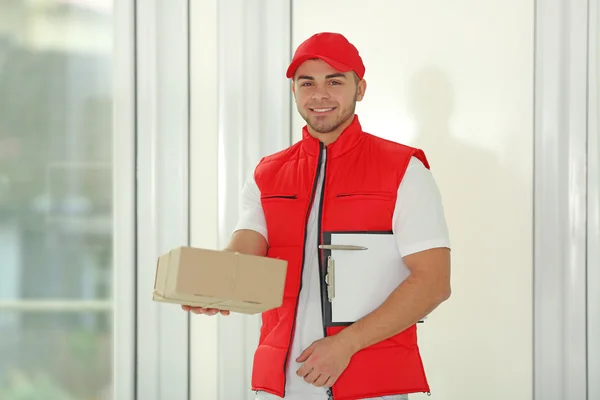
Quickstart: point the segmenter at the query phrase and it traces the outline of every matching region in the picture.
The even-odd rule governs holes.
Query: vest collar
[[[362,128],[357,115],[355,115],[352,122],[341,134],[335,142],[327,146],[327,157],[332,158],[337,157],[347,152],[357,145],[364,135]],[[302,148],[309,154],[313,156],[318,156],[320,149],[320,141],[309,134],[307,126],[304,126],[302,133]]]

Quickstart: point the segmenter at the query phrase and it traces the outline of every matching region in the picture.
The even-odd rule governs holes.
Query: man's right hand
[[[190,312],[197,314],[202,314],[206,315],[211,316],[215,315],[220,312],[222,316],[223,315],[226,315],[224,316],[230,315],[230,311],[226,310],[221,310],[209,308],[195,307],[184,305],[182,305],[182,309],[185,311]]]

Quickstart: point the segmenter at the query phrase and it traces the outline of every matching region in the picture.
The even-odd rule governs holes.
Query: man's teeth
[[[313,108],[313,111],[318,112],[327,112],[333,110],[333,108],[318,108],[320,109],[315,108],[314,110]]]

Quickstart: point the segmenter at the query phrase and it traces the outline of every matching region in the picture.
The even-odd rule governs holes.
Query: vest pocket
[[[345,192],[336,194],[336,198],[341,199],[356,200],[360,199],[369,200],[390,200],[394,198],[394,194],[387,192]]]
[[[271,194],[261,194],[261,201],[272,200],[279,200],[283,199],[283,200],[287,199],[292,200],[297,199],[297,195],[295,194],[283,193],[273,193]]]

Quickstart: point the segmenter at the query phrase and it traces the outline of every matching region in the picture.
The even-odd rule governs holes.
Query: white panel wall
[[[239,200],[244,181],[253,171],[260,158],[290,145],[290,93],[285,71],[290,55],[290,2],[279,0],[237,0],[221,1],[191,1],[190,17],[192,108],[191,165],[191,241],[194,246],[220,249],[225,247],[235,227],[239,214]],[[258,343],[260,324],[259,316],[232,315],[225,317],[192,316],[191,335],[192,358],[191,363],[191,400],[254,399],[251,389],[251,372],[254,352]]]
[[[189,317],[177,305],[152,302],[152,292],[156,275],[156,261],[158,256],[172,249],[189,243],[189,175],[189,156],[188,47],[188,2],[168,2],[159,0],[145,1],[136,4],[136,87],[136,132],[136,191],[137,252],[136,378],[136,398],[146,400],[189,400]]]
[[[359,13],[347,1],[333,0],[326,2],[305,0],[293,2],[293,48],[313,33],[326,30],[342,32],[359,48],[366,65],[367,94],[356,110],[366,131],[424,149],[442,193],[453,246],[453,296],[419,328],[421,347],[432,390],[432,399],[530,400],[532,395],[532,234],[534,1],[530,0],[444,1],[373,0],[361,3]],[[294,112],[294,139],[298,141],[303,121]],[[415,394],[414,399],[428,397]]]
[[[156,255],[188,240],[188,193],[191,245],[210,248],[222,248],[237,217],[237,199],[242,181],[259,157],[289,144],[289,85],[283,76],[289,57],[291,24],[293,48],[311,34],[323,30],[341,31],[357,44],[367,63],[368,92],[358,111],[366,131],[425,149],[442,192],[453,241],[453,297],[420,328],[421,344],[435,399],[532,399],[532,296],[536,307],[536,399],[584,399],[585,345],[569,339],[585,335],[584,298],[584,191],[585,150],[589,151],[588,180],[588,399],[598,398],[599,345],[598,246],[599,235],[598,98],[598,0],[537,0],[536,93],[536,232],[542,236],[536,248],[536,294],[532,292],[532,266],[533,86],[533,0],[430,2],[387,1],[318,3],[313,0],[295,1],[290,22],[290,0],[192,1],[188,2],[140,1],[129,0],[117,6],[117,52],[119,97],[115,107],[115,158],[116,216],[115,259],[124,266],[116,276],[116,299],[120,306],[116,315],[115,398],[173,399],[250,399],[249,372],[258,329],[257,318],[191,318],[191,356],[188,360],[188,317],[176,307],[164,307],[149,301]],[[188,128],[188,27],[190,44],[191,133]],[[589,76],[585,75],[586,23],[589,3]],[[293,139],[298,140],[303,123],[293,109]],[[137,199],[137,248],[133,244],[132,213]],[[137,275],[137,318],[134,322],[133,295],[134,271]],[[137,37],[137,70],[134,76],[134,33]],[[137,144],[137,175],[130,167]],[[137,257],[137,272],[128,266]],[[586,116],[586,83],[590,86]],[[131,182],[137,177],[137,197]],[[350,10],[360,3],[360,14]]]
[[[589,64],[588,83],[589,87],[588,144],[589,148],[588,159],[589,166],[588,179],[588,225],[587,260],[588,264],[587,275],[588,284],[587,288],[588,302],[588,330],[587,334],[588,342],[588,400],[600,399],[600,342],[600,0],[590,1]]]
[[[217,173],[218,159],[218,82],[214,77],[218,75],[217,0],[210,1],[190,1],[190,109],[191,115],[190,124],[190,245],[208,249],[218,249],[218,177]],[[209,399],[220,399],[218,388],[218,325],[220,317],[208,318],[193,315],[190,319],[190,399],[196,400]]]
[[[114,53],[115,57],[113,81],[114,95],[113,110],[113,201],[113,296],[115,307],[113,317],[114,330],[112,355],[113,359],[113,399],[135,399],[136,373],[136,293],[132,289],[136,287],[136,228],[135,224],[136,202],[136,174],[135,157],[136,151],[135,52],[135,1],[125,0],[114,4],[115,31],[114,40]],[[6,260],[6,252],[2,252]]]
[[[588,0],[536,0],[535,132],[534,229],[534,400],[587,400],[586,363],[586,243],[587,229],[586,225],[588,113],[588,65],[587,60],[588,38]]]

